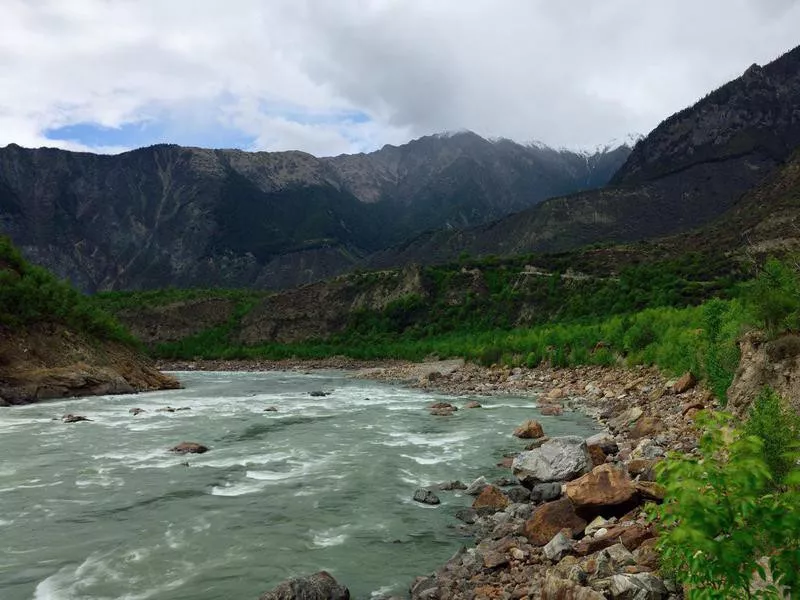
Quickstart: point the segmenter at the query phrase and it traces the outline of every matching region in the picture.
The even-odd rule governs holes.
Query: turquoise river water
[[[525,446],[510,434],[525,418],[538,418],[549,435],[590,435],[597,428],[591,419],[572,412],[560,417],[539,417],[534,398],[506,397],[480,398],[485,408],[459,411],[452,417],[431,417],[425,407],[444,396],[381,383],[353,379],[341,372],[289,373],[178,372],[185,389],[137,395],[75,399],[0,409],[0,596],[4,600],[186,600],[253,599],[288,577],[326,569],[349,588],[356,599],[392,593],[404,594],[413,577],[432,571],[469,540],[456,527],[455,512],[473,499],[456,492],[438,492],[443,504],[432,508],[411,501],[415,488],[458,478],[466,483],[483,474],[490,478],[510,474],[495,466],[503,453]],[[205,455],[177,456],[167,450],[183,440],[201,442],[211,448]],[[68,412],[88,416],[93,422],[66,424],[53,418]],[[155,411],[166,406],[192,408],[172,413]],[[331,392],[327,397],[310,397],[312,389]],[[148,411],[135,417],[128,412],[134,405]],[[449,399],[461,406],[468,398]],[[278,412],[263,412],[272,405]]]

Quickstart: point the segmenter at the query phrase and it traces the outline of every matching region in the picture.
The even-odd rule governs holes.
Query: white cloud
[[[85,143],[47,140],[47,129],[88,122],[114,128],[151,119],[169,119],[164,131],[207,131],[235,127],[260,149],[298,149],[324,154],[363,150],[442,130],[468,128],[488,136],[503,136],[519,140],[539,139],[554,145],[591,146],[632,131],[647,132],[665,117],[742,72],[751,62],[765,63],[796,44],[796,24],[800,22],[800,3],[789,0],[677,0],[657,3],[626,0],[554,2],[547,0],[281,0],[168,0],[5,0],[0,28],[0,144],[47,145],[86,149]],[[369,116],[369,122],[350,118],[354,111]]]

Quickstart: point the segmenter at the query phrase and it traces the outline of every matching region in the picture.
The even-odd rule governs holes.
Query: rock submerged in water
[[[544,436],[543,428],[539,422],[531,419],[529,419],[514,430],[513,435],[514,436],[521,439],[536,439]]]
[[[424,488],[420,488],[415,491],[413,496],[413,500],[420,503],[431,505],[436,505],[440,504],[440,500],[436,494],[429,490]]]
[[[278,411],[277,407],[273,406],[271,406],[269,407],[265,408],[264,407],[263,412],[276,412]]]
[[[312,397],[324,397],[329,395],[331,393],[319,390],[315,390],[308,393]]]
[[[281,583],[272,590],[261,595],[258,600],[349,600],[350,596],[348,588],[340,584],[326,571],[321,571],[312,575],[290,579]]]
[[[85,421],[89,422],[93,420],[81,415],[66,414],[62,416],[62,422],[67,423],[73,423]]]
[[[145,412],[147,412],[145,410],[137,407],[138,408],[132,408],[128,411],[131,415],[136,416]]]
[[[472,401],[467,402],[464,407],[465,409],[482,408],[482,406],[479,401],[474,400],[470,400]]]
[[[186,454],[190,453],[195,454],[201,454],[207,452],[209,448],[201,444],[194,442],[182,442],[170,449],[171,452],[182,454]]]

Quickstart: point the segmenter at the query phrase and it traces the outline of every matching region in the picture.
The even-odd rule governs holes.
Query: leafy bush
[[[800,468],[794,466],[784,480],[788,487],[779,492],[774,492],[772,475],[765,454],[765,441],[756,436],[749,436],[729,426],[733,416],[723,413],[701,413],[698,422],[705,429],[699,444],[700,457],[676,455],[658,465],[658,478],[667,490],[665,504],[652,510],[661,530],[657,548],[661,551],[662,568],[687,586],[689,598],[715,599],[777,597],[780,585],[793,596],[800,591]],[[755,574],[766,577],[765,569],[758,561],[766,556],[774,583],[757,593],[750,589]],[[794,460],[800,456],[795,450]]]
[[[786,262],[772,258],[767,260],[757,277],[746,288],[745,297],[756,324],[767,331],[772,336],[784,330],[796,330],[800,324],[800,283],[795,268]]]
[[[131,344],[135,342],[131,335],[108,313],[101,309],[88,297],[75,290],[69,283],[59,280],[45,269],[27,263],[7,237],[0,236],[0,324],[13,328],[43,322],[60,323],[97,337],[115,340]]]
[[[800,417],[790,409],[786,407],[781,398],[776,392],[766,386],[757,397],[751,406],[749,417],[744,426],[744,432],[748,435],[756,436],[763,441],[764,457],[777,484],[781,483],[793,467],[795,458],[791,451],[792,447],[800,438]]]

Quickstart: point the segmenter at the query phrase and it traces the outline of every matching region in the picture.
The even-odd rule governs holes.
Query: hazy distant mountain
[[[13,144],[0,150],[0,232],[9,234],[27,256],[87,290],[146,288],[169,286],[251,286],[279,288],[315,280],[346,270],[369,254],[409,238],[427,229],[474,226],[535,205],[549,197],[604,185],[630,154],[630,147],[605,148],[593,154],[554,150],[536,145],[522,145],[506,140],[489,141],[469,132],[424,137],[399,147],[387,146],[373,153],[319,159],[303,152],[251,152],[158,145],[113,156],[48,149],[25,149]]]

